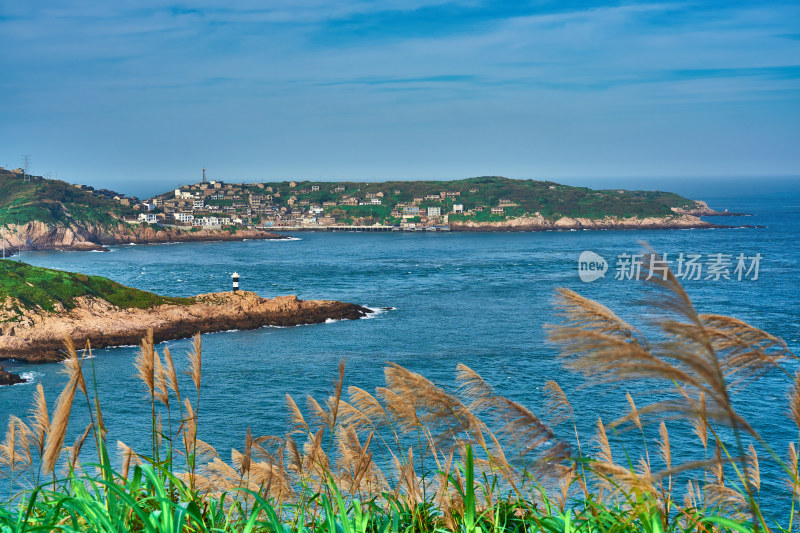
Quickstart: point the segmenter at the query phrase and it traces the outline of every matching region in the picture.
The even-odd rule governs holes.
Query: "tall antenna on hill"
[[[24,155],[23,158],[23,180],[27,182],[31,181],[30,180],[29,171],[30,165],[31,155]]]
[[[207,182],[206,177],[206,168],[203,168],[202,170],[203,174],[202,178],[202,182],[205,183]]]

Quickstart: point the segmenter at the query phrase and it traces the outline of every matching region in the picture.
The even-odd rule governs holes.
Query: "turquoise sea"
[[[254,435],[283,434],[289,426],[284,395],[291,394],[302,404],[306,394],[326,399],[340,359],[347,359],[346,383],[371,390],[383,384],[382,366],[388,361],[399,363],[446,387],[453,387],[456,363],[462,362],[482,374],[499,392],[539,412],[543,406],[542,388],[546,380],[556,379],[572,399],[586,443],[599,416],[608,421],[626,412],[625,386],[597,386],[564,369],[554,348],[546,343],[542,326],[555,320],[552,306],[555,287],[568,287],[604,303],[634,324],[645,325],[659,310],[648,302],[644,282],[614,279],[618,255],[640,253],[642,240],[670,259],[682,254],[731,254],[730,279],[686,281],[687,290],[701,312],[731,314],[783,338],[796,353],[800,353],[800,317],[798,313],[800,254],[800,190],[793,181],[740,193],[734,188],[685,182],[682,187],[716,208],[750,213],[754,216],[709,219],[720,224],[767,226],[750,229],[502,233],[295,233],[292,240],[112,247],[110,252],[40,252],[23,254],[22,260],[41,266],[106,276],[129,286],[176,296],[230,289],[232,271],[240,273],[242,288],[267,297],[292,294],[304,299],[338,299],[385,310],[368,319],[297,327],[225,332],[203,335],[203,382],[199,436],[229,457],[225,450],[241,447],[248,425]],[[149,442],[149,413],[143,384],[134,376],[135,346],[94,351],[94,362],[101,401],[111,443],[119,439],[135,448],[146,449]],[[787,378],[774,372],[749,385],[734,398],[740,410],[783,455],[790,439],[797,439],[797,432],[787,415]],[[66,380],[58,364],[42,365],[5,362],[5,367],[42,383],[52,403]],[[35,386],[28,384],[0,388],[0,415],[26,415]],[[588,284],[579,280],[577,259],[582,251],[594,251],[610,263],[605,277]],[[677,421],[669,425],[675,455],[696,458],[687,451],[700,449],[695,437]],[[748,258],[761,254],[757,280],[735,280],[734,267],[739,253]],[[762,464],[763,491],[782,492],[782,482],[775,468]],[[628,386],[640,405],[654,399],[646,385]],[[189,347],[189,340],[168,343],[177,360]],[[87,424],[76,414],[71,425],[72,440]],[[561,434],[568,440],[571,433],[563,426]]]

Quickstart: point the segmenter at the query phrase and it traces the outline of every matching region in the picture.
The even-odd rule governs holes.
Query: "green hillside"
[[[30,181],[25,181],[21,175],[2,169],[0,173],[0,225],[17,224],[24,224],[31,221],[40,221],[50,224],[67,225],[71,223],[116,224],[119,216],[134,212],[130,207],[124,206],[113,200],[95,194],[91,191],[62,181],[31,177]]]
[[[37,267],[11,260],[0,260],[0,304],[9,297],[17,300],[26,308],[33,309],[40,308],[47,311],[54,311],[56,303],[60,303],[68,310],[75,306],[74,299],[83,296],[92,296],[104,299],[121,308],[135,308],[144,309],[167,303],[188,303],[190,299],[165,297],[125,286],[106,278]]]
[[[364,205],[345,207],[345,210],[357,211],[356,216],[371,216],[383,220],[396,204],[412,202],[416,198],[438,195],[442,192],[459,192],[460,196],[420,202],[420,207],[441,206],[443,212],[450,212],[453,204],[462,204],[466,212],[481,206],[488,208],[498,206],[500,200],[508,200],[519,205],[507,207],[504,217],[538,213],[547,218],[573,217],[600,218],[607,216],[634,217],[661,217],[673,214],[671,207],[695,207],[694,201],[673,193],[657,191],[595,190],[589,188],[568,186],[549,181],[511,179],[500,177],[478,177],[460,180],[444,181],[334,182],[301,181],[290,187],[290,182],[273,182],[256,185],[242,184],[251,193],[263,193],[266,186],[281,194],[273,202],[284,206],[293,195],[298,201],[307,200],[312,203],[341,202],[349,196],[365,197],[371,193],[383,192],[382,205],[372,206]],[[460,218],[490,218],[489,212],[460,216]],[[453,215],[450,220],[458,220],[460,215]],[[336,191],[336,187],[343,187],[345,191]],[[319,191],[311,191],[316,185]]]

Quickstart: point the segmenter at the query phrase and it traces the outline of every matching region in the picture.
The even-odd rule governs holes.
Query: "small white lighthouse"
[[[239,290],[239,274],[235,271],[232,275],[233,291],[235,292]]]

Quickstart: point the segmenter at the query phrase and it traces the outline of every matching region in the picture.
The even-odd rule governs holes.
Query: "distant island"
[[[359,319],[372,312],[368,309],[354,304],[324,300],[299,300],[295,295],[266,299],[247,291],[210,293],[186,298],[166,297],[122,285],[106,278],[42,268],[10,260],[0,260],[0,359],[12,359],[35,362],[60,361],[65,337],[70,336],[79,348],[89,339],[95,348],[138,344],[147,331],[152,329],[156,341],[185,338],[195,334],[236,329],[251,329],[267,326],[291,326],[324,322],[329,319]]]
[[[138,215],[147,222],[206,228],[228,224],[287,230],[334,230],[341,229],[490,231],[602,228],[686,228],[715,226],[698,218],[722,214],[710,209],[704,202],[691,200],[673,193],[656,191],[597,190],[563,185],[550,181],[524,180],[495,177],[480,177],[451,181],[325,182],[295,181],[252,183],[228,183],[216,180],[187,185],[144,201],[149,213]]]
[[[704,203],[663,191],[594,190],[546,181],[485,177],[448,181],[329,182],[295,181],[252,183],[227,183],[220,180],[201,181],[143,200],[110,191],[27,175],[20,170],[0,169],[0,227],[4,228],[6,252],[35,249],[98,250],[114,244],[287,238],[273,231],[310,230],[429,231],[534,231],[538,230],[701,228],[716,226],[698,217],[735,214],[715,211]]]

